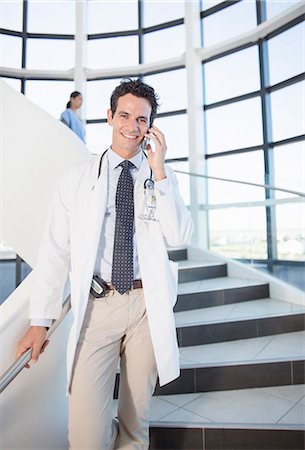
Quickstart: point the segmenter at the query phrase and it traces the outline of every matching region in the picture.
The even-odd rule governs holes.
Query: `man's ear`
[[[109,125],[112,125],[113,120],[112,111],[113,110],[109,109],[107,111],[107,121]]]

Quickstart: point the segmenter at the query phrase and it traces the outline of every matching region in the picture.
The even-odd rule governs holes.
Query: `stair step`
[[[305,436],[305,384],[293,386],[284,386],[213,392],[160,396],[153,397],[150,415],[150,449],[192,450],[197,449],[249,449],[254,450],[265,449],[302,449]],[[117,400],[114,406],[114,414],[117,414]]]
[[[196,261],[186,260],[178,261],[179,267],[178,283],[182,283],[201,280],[212,279],[220,277],[227,277],[227,265],[224,263],[204,263]]]
[[[156,395],[182,394],[187,393],[217,391],[237,389],[243,390],[249,388],[279,386],[293,385],[305,383],[305,359],[299,360],[295,358],[283,359],[279,361],[250,362],[236,363],[230,365],[222,364],[207,365],[201,364],[181,368],[181,374],[178,379],[162,387],[158,385],[156,389]]]
[[[159,422],[186,423],[184,422],[197,423],[213,423],[232,426],[241,425],[275,425],[273,426],[285,425],[289,426],[294,425],[305,428],[305,384],[293,386],[283,386],[212,392],[207,392],[192,394],[186,394],[162,396],[153,397],[150,419],[150,421]],[[193,416],[186,417],[187,413],[193,414]]]
[[[266,386],[291,385],[305,383],[305,330],[300,332],[288,333],[272,336],[238,340],[229,342],[200,345],[192,347],[185,347],[181,349],[181,374],[178,379],[156,390],[156,395],[162,395],[236,389],[241,389]]]
[[[305,431],[294,427],[286,428],[280,427],[275,429],[270,427],[261,428],[255,427],[241,428],[229,427],[221,425],[217,426],[209,425],[199,425],[197,426],[185,425],[185,427],[173,424],[168,424],[158,425],[152,424],[150,428],[150,450],[195,450],[199,449],[206,450],[303,450],[305,447]]]
[[[185,248],[175,248],[177,249],[168,250],[169,259],[173,261],[177,261],[186,260],[188,259],[187,253],[187,249]]]
[[[199,281],[195,281],[185,282],[178,285],[178,295],[176,304],[174,310],[176,312],[229,304],[251,300],[261,299],[269,297],[269,287],[268,283],[253,280],[228,277],[220,277],[216,279],[210,279]]]
[[[193,393],[262,387],[296,385],[305,383],[305,331],[288,333],[272,336],[195,346],[182,348],[180,365],[181,369],[180,377],[163,387],[157,386],[155,395],[163,395]],[[117,398],[119,378],[118,372],[114,397]]]
[[[269,298],[251,301],[214,307],[179,312],[175,314],[179,346],[182,347],[241,339],[273,335],[279,333],[285,333],[305,330],[305,310],[304,306],[299,305],[279,300]]]

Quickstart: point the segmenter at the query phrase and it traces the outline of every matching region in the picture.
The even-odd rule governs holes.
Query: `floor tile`
[[[177,406],[173,404],[163,400],[158,397],[153,397],[152,400],[150,414],[150,420],[153,421],[161,420],[163,417],[173,412],[177,409]]]
[[[201,416],[206,417],[214,422],[231,423],[270,423],[274,424],[293,407],[293,402],[281,398],[273,397],[262,392],[258,392],[258,389],[241,390],[216,392],[210,392],[184,406],[185,409]]]
[[[235,341],[201,345],[188,347],[180,349],[180,353],[183,360],[192,361],[205,364],[244,361],[251,361],[257,354],[263,350],[265,346],[269,343],[272,338],[271,336],[257,338],[240,340]]]
[[[218,307],[204,308],[185,311],[175,313],[175,318],[176,326],[183,324],[195,324],[205,322],[203,323],[224,320],[226,317],[235,306],[231,304],[229,305],[220,306]]]
[[[305,392],[304,393],[304,396],[300,399],[299,404],[303,405],[304,407],[305,405]],[[304,387],[304,392],[305,390],[305,386],[303,385]]]
[[[167,416],[163,417],[161,421],[168,422],[177,422],[198,423],[203,423],[210,422],[212,421],[207,418],[205,416],[205,418],[199,415],[189,411],[183,408],[180,408],[175,411]]]
[[[303,405],[297,404],[291,409],[280,419],[278,423],[283,424],[298,424],[305,425],[305,406]]]
[[[217,277],[219,278],[181,283],[178,286],[178,294],[197,292],[214,290],[229,289],[240,287],[248,286],[261,285],[265,284],[264,282],[247,279],[243,279],[228,277]]]
[[[240,318],[250,316],[255,316],[259,317],[264,316],[270,316],[276,314],[281,314],[305,310],[303,306],[299,305],[299,307],[295,309],[295,305],[287,302],[269,298],[263,299],[245,302],[242,302],[235,304],[233,309],[230,314],[227,318]]]
[[[219,305],[221,306],[196,309],[187,311],[176,312],[175,315],[176,326],[204,323],[209,323],[227,321],[232,321],[235,319],[269,317],[275,315],[281,315],[298,312],[305,312],[304,306],[294,304],[279,300],[268,298],[242,302],[235,304]]]
[[[288,400],[295,403],[303,400],[304,402],[304,407],[305,405],[305,385],[293,385],[289,386],[281,386],[273,387],[259,388],[258,390],[265,393],[271,395]]]
[[[201,261],[187,260],[180,260],[182,261],[177,261],[178,263],[179,269],[188,268],[207,267],[217,267],[224,264],[225,263],[219,262],[211,262],[205,263]]]
[[[189,403],[204,394],[200,393],[191,393],[189,394],[178,394],[170,395],[158,396],[158,398],[163,399],[161,400],[167,401],[178,407],[181,407]]]
[[[271,340],[266,347],[259,352],[254,359],[282,358],[289,357],[305,357],[305,331],[299,331],[301,332],[286,333],[273,336]]]

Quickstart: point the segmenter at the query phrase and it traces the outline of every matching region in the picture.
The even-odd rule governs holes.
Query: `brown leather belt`
[[[94,275],[91,284],[90,290],[90,294],[96,299],[104,297],[107,293],[108,292],[115,289],[111,283],[107,283],[101,279],[98,275]],[[142,282],[139,278],[138,280],[134,280],[131,289],[137,289],[142,288]]]
[[[140,279],[136,280],[134,280],[133,283],[132,288],[134,289],[138,289],[143,287],[142,284],[142,280]],[[111,283],[105,283],[107,286],[109,290],[113,290],[115,289],[112,285]]]

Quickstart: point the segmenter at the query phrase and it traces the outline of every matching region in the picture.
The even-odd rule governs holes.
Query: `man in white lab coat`
[[[153,88],[138,80],[122,80],[112,94],[107,123],[113,128],[111,147],[105,152],[91,159],[72,166],[63,174],[53,201],[40,249],[35,275],[34,289],[30,299],[31,327],[19,343],[17,356],[32,347],[32,360],[36,361],[46,345],[46,328],[60,316],[65,283],[70,273],[73,321],[67,349],[67,382],[69,402],[69,444],[71,449],[147,449],[149,444],[149,407],[158,374],[161,386],[179,377],[179,357],[173,311],[177,293],[177,265],[168,260],[167,246],[184,246],[190,241],[193,226],[190,216],[179,193],[176,175],[164,162],[167,147],[164,135],[153,123],[158,107],[157,97]],[[120,360],[120,383],[117,419],[113,419],[113,393],[116,371]],[[144,143],[146,154],[142,151]]]

